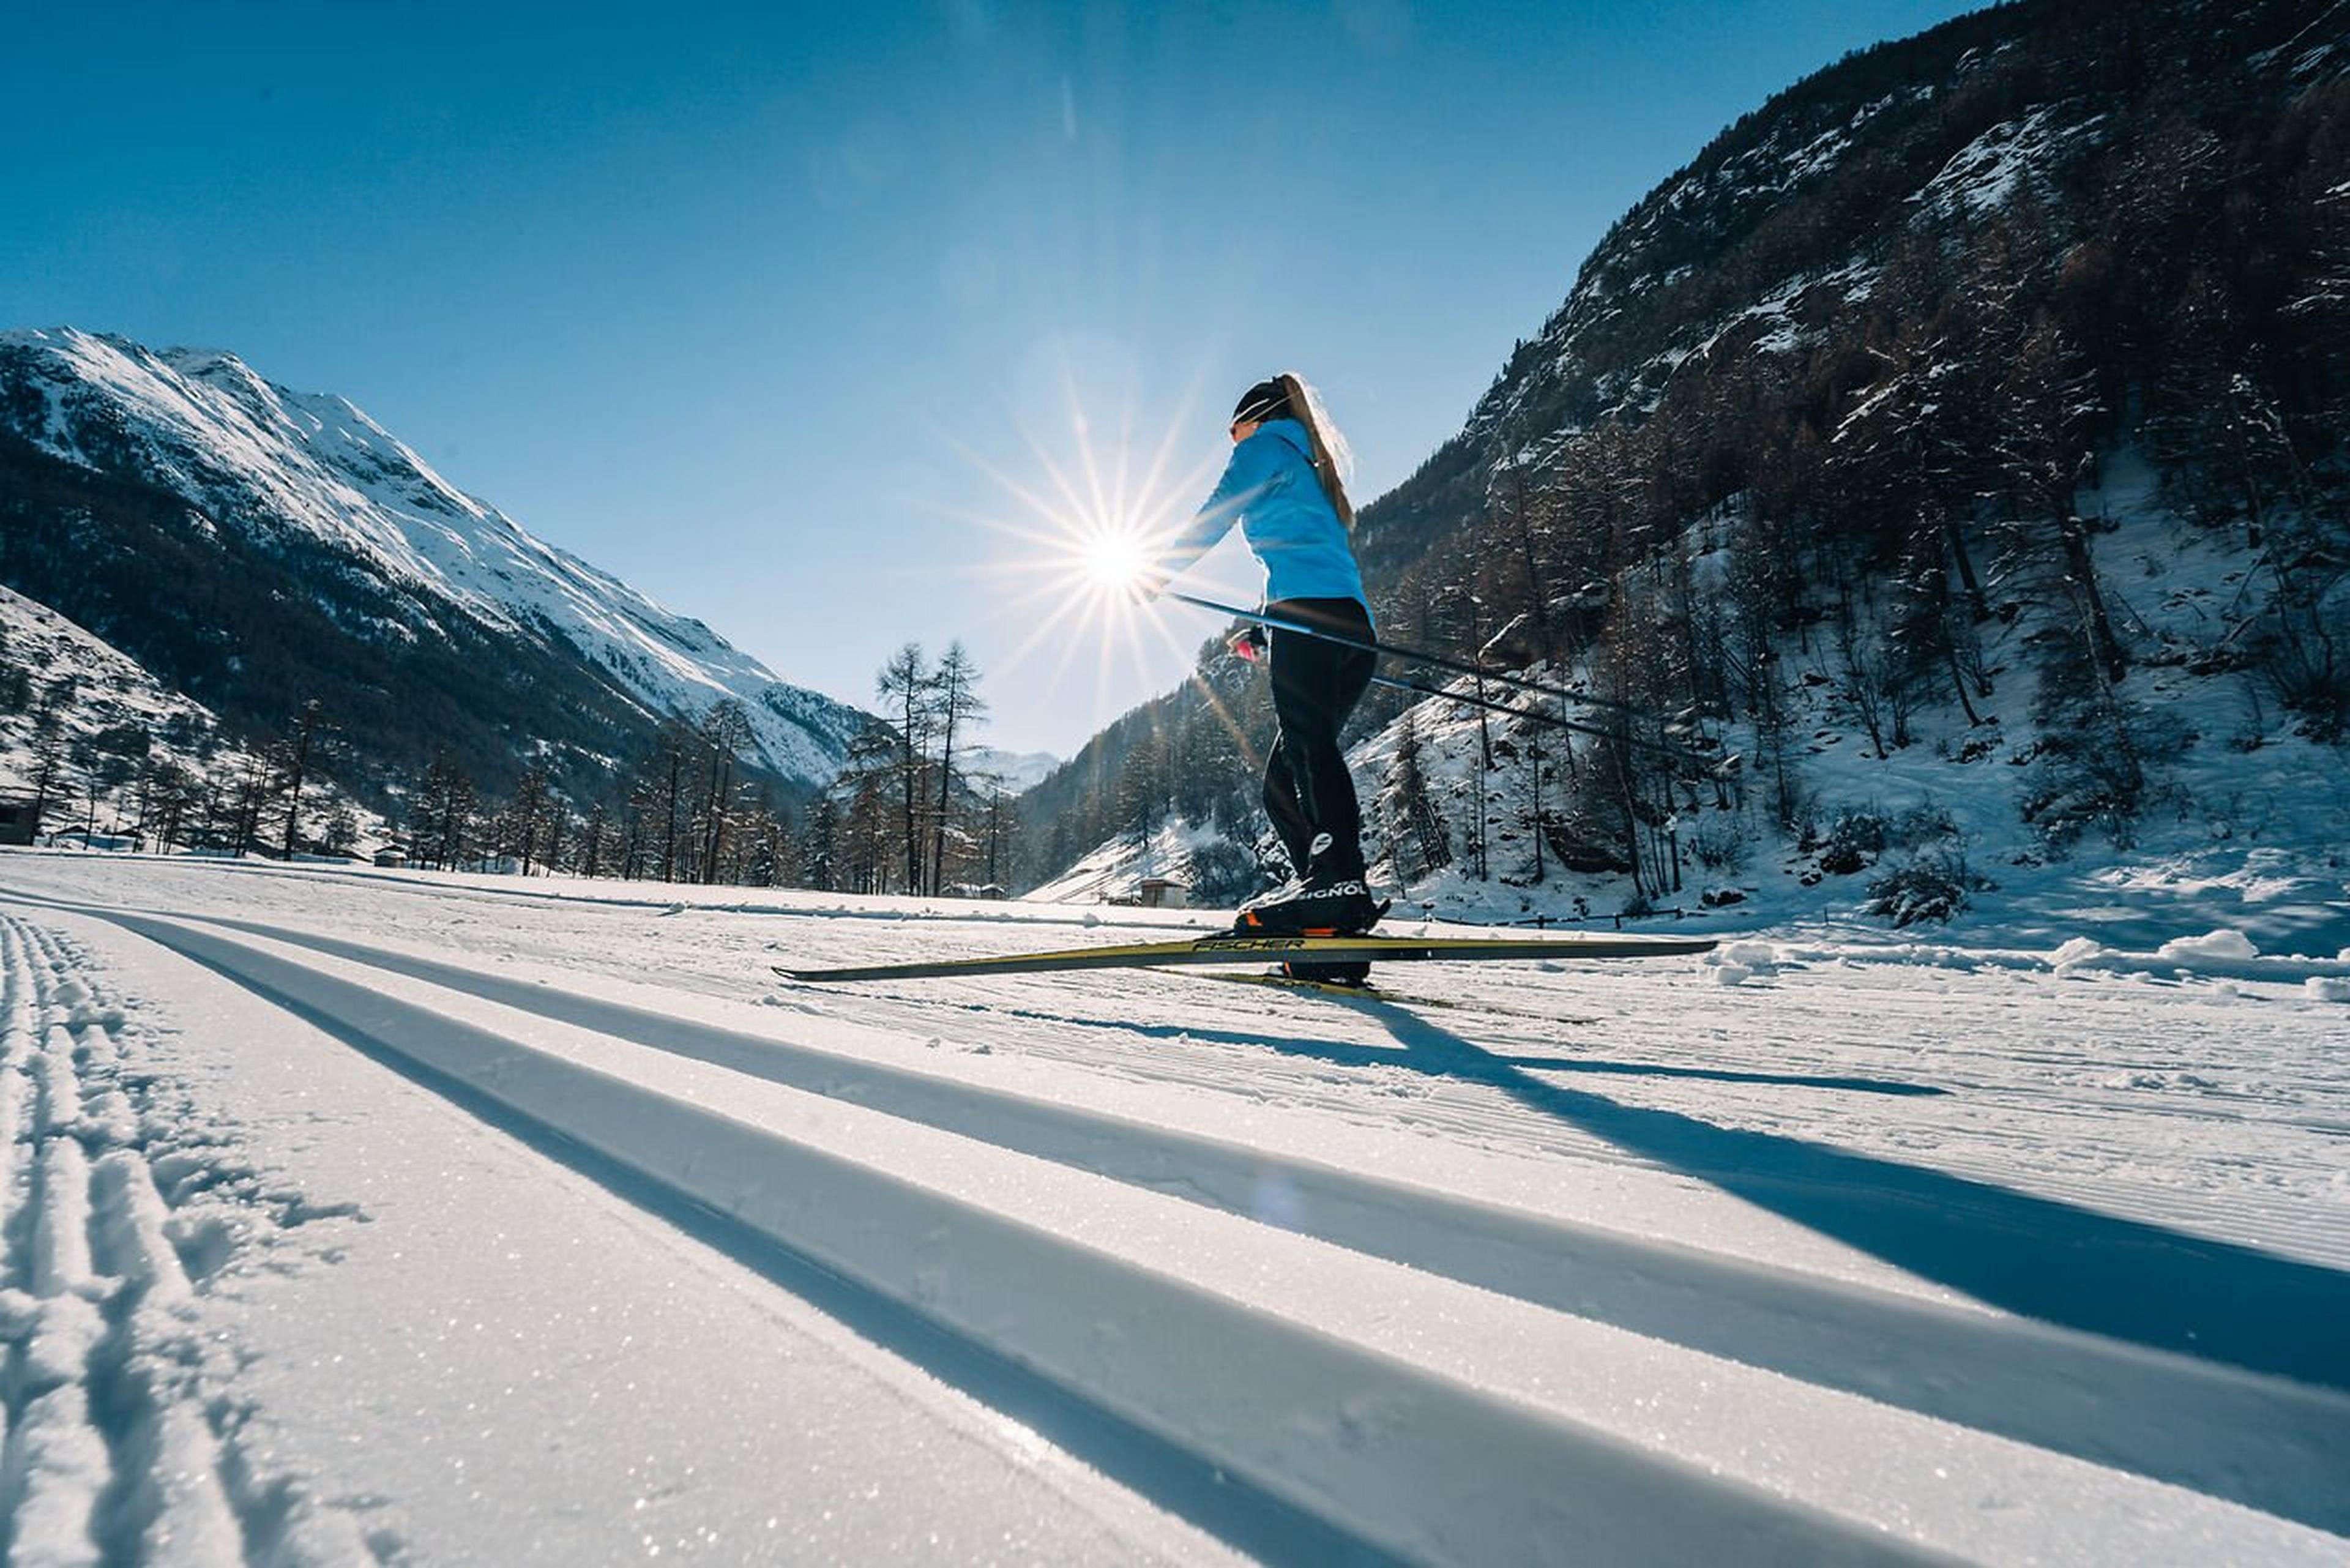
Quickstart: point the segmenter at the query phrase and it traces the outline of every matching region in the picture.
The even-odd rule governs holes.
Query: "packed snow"
[[[2339,1562],[2349,1546],[2350,1066],[2342,1056],[2350,957],[2275,956],[2234,927],[2148,944],[1918,942],[1711,917],[1714,952],[1641,962],[1391,966],[1378,997],[1334,999],[1173,971],[799,986],[770,967],[1001,952],[1197,930],[1208,913],[897,899],[20,851],[0,856],[0,1137],[8,1151],[0,1327],[10,1348],[4,1483],[11,1560],[61,1562],[983,1560]]]

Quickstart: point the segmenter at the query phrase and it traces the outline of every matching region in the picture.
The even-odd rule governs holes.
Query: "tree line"
[[[663,720],[646,751],[603,793],[580,801],[560,788],[546,765],[528,764],[510,790],[489,794],[450,753],[438,753],[407,790],[398,827],[413,863],[428,868],[494,869],[688,883],[800,888],[840,892],[936,894],[1001,884],[1009,872],[1016,825],[1003,784],[967,765],[974,732],[986,712],[977,666],[958,642],[934,665],[910,642],[895,654],[876,678],[883,714],[851,743],[840,774],[813,794],[789,791],[756,765],[749,715],[737,701],[723,699],[696,715]]]
[[[282,733],[232,740],[199,711],[184,710],[154,725],[120,710],[107,692],[87,693],[76,673],[35,674],[0,631],[0,721],[21,726],[26,763],[18,792],[45,834],[125,837],[143,847],[212,851],[230,855],[352,854],[360,841],[363,824],[349,794],[321,786],[338,756],[337,739],[317,701],[304,703]]]
[[[821,800],[824,859],[809,870],[840,891],[931,893],[1005,886],[1013,873],[1018,842],[1018,819],[1003,780],[968,765],[976,729],[987,714],[977,666],[960,642],[952,642],[935,664],[911,641],[893,654],[876,679],[880,720],[851,742],[847,765]]]
[[[851,743],[840,774],[813,792],[778,779],[760,762],[747,710],[733,698],[660,722],[636,757],[597,785],[579,787],[577,769],[559,773],[542,748],[504,786],[484,786],[452,746],[437,747],[418,772],[385,788],[392,842],[415,866],[858,892],[934,894],[1003,887],[1014,877],[1020,825],[1004,782],[972,764],[975,738],[987,715],[977,664],[958,641],[933,663],[916,642],[902,646],[876,677],[881,713]],[[155,725],[107,719],[107,693],[83,693],[76,675],[39,676],[0,633],[0,722],[21,727],[27,764],[22,790],[48,834],[81,830],[130,837],[144,848],[277,856],[356,854],[365,834],[351,795],[333,781],[359,773],[378,780],[370,760],[318,697],[302,701],[281,729],[231,736],[196,710]]]
[[[764,886],[790,885],[800,876],[801,856],[791,805],[779,785],[750,764],[750,719],[739,701],[725,698],[695,716],[665,718],[639,760],[605,791],[578,801],[560,785],[543,759],[527,763],[507,791],[485,793],[452,753],[438,753],[407,790],[397,830],[411,863],[426,868],[544,872],[678,882]]]

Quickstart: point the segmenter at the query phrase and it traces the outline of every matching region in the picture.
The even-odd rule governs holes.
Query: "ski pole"
[[[1692,753],[1664,743],[1647,742],[1626,732],[1621,734],[1537,711],[1518,710],[1504,703],[1401,679],[1373,674],[1372,683],[1441,700],[1448,700],[1511,716],[1598,737],[1617,739],[1628,745],[1656,751],[1679,760],[1721,771],[1729,763],[1712,763]],[[1263,658],[1263,646],[1253,625],[1250,630],[1236,635],[1227,642],[1232,653],[1252,664]]]
[[[1170,589],[1164,592],[1163,597],[1280,630],[1317,638],[1342,646],[1472,676],[1537,695],[1636,714],[1643,713],[1635,705],[1610,699],[1576,692],[1491,670],[1476,663],[1372,639],[1357,639],[1336,631],[1250,610]]]
[[[1725,776],[1740,761],[1736,753],[1716,760],[1666,742],[1650,742],[1627,732],[1622,733],[1537,711],[1520,711],[1504,703],[1398,678],[1374,675],[1372,683],[1456,702],[1603,739],[1615,741],[1633,748],[1659,753],[1717,776]]]

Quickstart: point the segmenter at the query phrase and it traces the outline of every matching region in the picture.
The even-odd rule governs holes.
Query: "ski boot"
[[[1282,883],[1243,902],[1238,908],[1232,929],[1234,933],[1244,933],[1253,929],[1251,923],[1254,912],[1261,909],[1284,902],[1295,898],[1305,888],[1306,881],[1303,876],[1294,874]]]
[[[1366,934],[1385,913],[1388,904],[1373,898],[1360,875],[1346,877],[1310,877],[1302,884],[1285,887],[1243,905],[1233,926],[1234,934],[1344,936]]]
[[[1241,934],[1329,936],[1366,935],[1388,909],[1388,901],[1373,899],[1359,872],[1350,875],[1318,875],[1294,881],[1242,907],[1234,929]],[[1369,961],[1356,960],[1321,962],[1292,961],[1280,964],[1278,973],[1284,978],[1305,983],[1368,990]]]

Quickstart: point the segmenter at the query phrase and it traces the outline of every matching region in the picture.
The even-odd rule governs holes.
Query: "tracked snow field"
[[[1329,1000],[1169,971],[797,987],[769,968],[1063,947],[1185,917],[26,854],[0,856],[0,1140],[5,1140],[5,1547],[11,1562],[1198,1561],[2340,1563],[2350,1542],[2350,1009],[2332,998],[2350,962],[2262,961],[2223,936],[2147,955],[1933,950],[1757,933],[1709,960],[1393,968],[1385,998]]]

